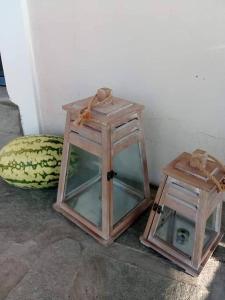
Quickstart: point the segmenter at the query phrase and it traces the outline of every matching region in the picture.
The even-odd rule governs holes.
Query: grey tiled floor
[[[52,207],[56,197],[56,189],[38,191],[20,190],[0,181],[0,299],[15,300],[30,300],[37,299],[41,300],[88,299],[184,299],[224,299],[225,291],[225,245],[223,241],[198,278],[192,278],[174,265],[150,249],[143,246],[139,243],[139,236],[143,231],[149,213],[144,214],[133,226],[110,246],[106,247],[100,245],[93,239],[77,227],[55,212]]]
[[[225,238],[220,244],[216,251],[198,278],[193,278],[186,274],[180,269],[152,250],[140,245],[139,238],[144,229],[148,216],[148,211],[131,227],[110,246],[106,247],[100,245],[93,239],[77,227],[60,215],[53,211],[52,206],[56,198],[56,189],[38,191],[28,190],[23,190],[12,187],[0,180],[0,300],[80,300],[105,299],[122,300],[177,299],[182,300],[195,299],[225,299]],[[9,102],[0,102],[0,147],[9,140],[21,134],[20,123],[18,108]],[[223,229],[225,229],[225,211],[223,211]]]

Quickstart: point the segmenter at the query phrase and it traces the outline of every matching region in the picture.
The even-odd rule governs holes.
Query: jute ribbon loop
[[[108,103],[112,103],[112,90],[109,88],[102,88],[98,89],[96,94],[92,98],[89,102],[87,106],[86,106],[80,110],[78,118],[74,121],[75,125],[81,125],[86,121],[90,120],[91,118],[91,111],[93,107],[94,107]]]
[[[220,192],[224,192],[225,190],[225,180],[220,181],[213,175],[209,173],[206,169],[207,160],[210,159],[215,162],[217,163],[218,167],[220,167],[223,172],[225,173],[225,167],[222,162],[221,162],[213,156],[209,155],[207,152],[198,149],[193,152],[190,161],[190,166],[199,170],[206,176],[217,186],[217,190]]]

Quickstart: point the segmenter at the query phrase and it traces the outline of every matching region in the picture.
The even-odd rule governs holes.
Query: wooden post
[[[113,212],[112,185],[113,185],[112,180],[108,180],[107,178],[107,174],[112,168],[111,144],[111,127],[109,126],[105,126],[107,127],[102,127],[102,144],[103,148],[102,163],[102,225],[103,235],[105,239],[109,239],[110,238],[110,234],[112,230],[112,221],[113,223],[112,216]]]
[[[67,174],[67,167],[69,150],[70,146],[69,142],[70,126],[70,112],[67,112],[66,122],[65,126],[64,139],[62,157],[60,172],[60,175],[58,187],[57,200],[55,208],[56,208],[56,210],[58,205],[59,207],[62,202],[64,197],[65,185],[66,178]]]
[[[140,134],[139,132],[140,139],[139,143],[141,159],[142,161],[143,172],[144,180],[144,185],[145,197],[146,199],[150,199],[150,189],[149,184],[148,167],[146,153],[146,149],[144,136],[143,127],[143,123],[142,114],[140,113],[139,112],[138,117],[139,124]]]
[[[201,264],[202,255],[203,255],[202,251],[203,251],[205,232],[206,224],[206,216],[207,208],[208,196],[206,192],[202,191],[200,195],[200,204],[197,212],[195,228],[194,247],[193,251],[192,262],[194,268],[198,269]]]
[[[159,204],[160,199],[161,201],[162,193],[164,192],[164,188],[166,184],[167,178],[169,176],[165,176],[164,174],[162,181],[162,182],[159,187],[157,192],[155,200],[153,205],[155,204]],[[142,237],[144,239],[148,239],[148,237],[150,233],[150,229],[154,220],[155,214],[152,213],[151,212],[146,226]]]

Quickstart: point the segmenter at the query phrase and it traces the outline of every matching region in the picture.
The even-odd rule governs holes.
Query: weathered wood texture
[[[146,156],[143,130],[142,125],[141,114],[144,108],[143,106],[120,98],[113,97],[112,103],[108,103],[94,107],[91,113],[90,119],[80,126],[74,122],[79,115],[80,110],[87,105],[91,97],[86,99],[73,102],[62,107],[68,112],[65,130],[63,155],[57,201],[53,207],[60,212],[66,217],[86,231],[103,244],[109,244],[133,223],[136,218],[150,205],[150,196],[147,161]],[[97,227],[87,219],[80,215],[65,203],[65,186],[67,174],[67,168],[69,148],[70,145],[74,145],[101,158],[101,184],[102,198],[101,200],[102,224],[101,228]],[[144,183],[143,199],[116,224],[113,224],[113,179],[107,179],[107,174],[111,171],[113,167],[112,163],[113,157],[123,150],[134,144],[138,144],[142,164]],[[135,193],[131,186],[130,193]],[[78,188],[77,191],[82,192]]]
[[[186,272],[194,276],[199,274],[221,239],[224,234],[220,232],[221,224],[221,217],[223,196],[221,192],[218,192],[215,185],[211,180],[206,178],[197,170],[190,168],[189,163],[191,155],[187,153],[183,153],[177,158],[164,168],[164,178],[161,183],[143,235],[140,239],[143,244],[154,249],[180,266],[184,268]],[[186,254],[180,250],[174,245],[172,240],[163,240],[158,237],[156,233],[161,218],[162,210],[153,209],[158,205],[163,209],[167,207],[179,215],[182,216],[194,224],[193,243],[193,247],[191,255]],[[206,167],[213,172],[220,181],[225,177],[225,174],[218,169],[216,163],[210,161]],[[205,244],[206,235],[207,221],[212,214],[212,223],[214,228],[210,228],[210,239]],[[173,226],[169,229],[173,231]],[[174,232],[169,233],[174,235]]]

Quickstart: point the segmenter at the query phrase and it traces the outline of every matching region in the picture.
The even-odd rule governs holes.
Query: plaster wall
[[[40,104],[42,116],[42,127],[44,132],[53,133],[62,133],[64,128],[65,114],[61,108],[62,104],[94,94],[97,88],[104,86],[111,87],[115,95],[145,104],[145,122],[146,142],[150,167],[151,182],[159,183],[161,167],[182,151],[191,151],[198,147],[205,149],[219,158],[225,160],[225,83],[225,2],[221,0],[158,1],[154,0],[115,0],[111,1],[99,0],[84,1],[78,0],[28,0],[33,47],[40,89]]]
[[[0,0],[0,51],[4,70],[8,93],[11,101],[12,101],[19,106],[24,134],[35,134],[39,132],[39,120],[37,96],[37,81],[35,77],[35,65],[33,61],[33,52],[31,42],[29,28],[30,30],[26,0]]]

